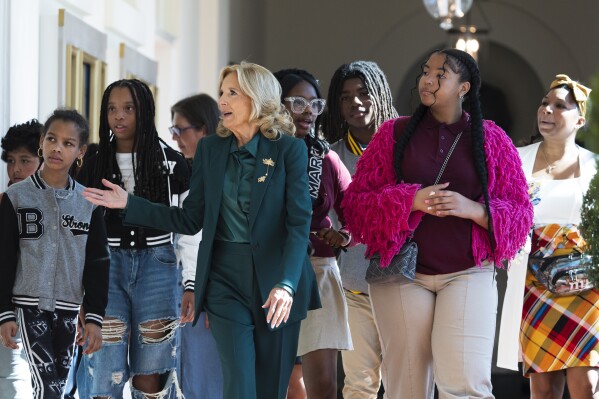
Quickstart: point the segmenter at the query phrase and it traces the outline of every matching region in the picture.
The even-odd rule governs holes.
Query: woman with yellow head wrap
[[[534,215],[531,239],[520,258],[510,269],[499,338],[498,366],[517,369],[517,361],[523,361],[523,373],[531,378],[531,398],[562,398],[566,381],[571,399],[595,397],[599,378],[599,290],[591,289],[576,295],[558,296],[552,293],[527,270],[528,253],[545,257],[563,254],[578,250],[584,251],[585,242],[578,229],[583,198],[595,173],[597,155],[578,145],[575,140],[578,130],[584,126],[590,89],[560,73],[551,83],[537,111],[537,128],[530,145],[518,149],[529,186],[529,194],[534,207]]]

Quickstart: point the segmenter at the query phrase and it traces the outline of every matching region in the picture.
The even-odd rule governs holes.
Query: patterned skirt
[[[565,296],[555,296],[544,287],[531,273],[527,272],[520,338],[522,351],[524,376],[531,373],[557,371],[572,367],[599,367],[599,291],[593,289],[579,295]]]

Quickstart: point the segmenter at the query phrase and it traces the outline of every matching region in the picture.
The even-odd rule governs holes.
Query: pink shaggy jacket
[[[420,211],[411,211],[414,198],[421,185],[406,183],[396,184],[396,175],[393,165],[394,140],[393,133],[395,120],[390,120],[382,124],[358,162],[352,182],[345,193],[342,205],[347,225],[354,239],[367,245],[366,258],[378,252],[381,256],[381,266],[387,266],[409,236],[416,228],[425,214]],[[488,176],[489,203],[491,212],[495,249],[492,254],[487,230],[473,223],[472,232],[472,249],[475,262],[479,267],[485,259],[492,261],[498,267],[502,267],[501,260],[512,259],[525,243],[532,224],[533,209],[529,199],[527,184],[518,153],[510,139],[494,122],[485,120],[483,124],[485,135],[485,147]],[[399,117],[407,123],[408,117]],[[479,202],[484,203],[484,198],[480,198]]]

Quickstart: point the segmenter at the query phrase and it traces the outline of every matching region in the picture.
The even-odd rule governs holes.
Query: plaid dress
[[[540,283],[536,279],[531,273],[527,272],[520,339],[522,351],[524,374],[562,370],[570,367],[599,366],[599,292],[594,289],[577,295],[565,296],[555,296]],[[546,256],[566,254],[577,248],[583,248],[585,244],[575,224],[550,224],[533,229],[531,253]]]

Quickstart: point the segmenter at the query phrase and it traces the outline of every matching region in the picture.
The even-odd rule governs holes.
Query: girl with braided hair
[[[376,63],[368,61],[356,61],[340,66],[333,75],[328,95],[328,108],[324,117],[324,132],[332,144],[331,149],[335,151],[352,175],[357,162],[379,126],[385,121],[399,116],[392,104],[392,95],[384,73]],[[366,249],[364,245],[355,245],[340,253],[338,259],[348,307],[348,319],[354,347],[354,351],[342,351],[342,358],[345,377],[344,381],[343,394],[346,399],[376,399],[380,386],[381,347],[368,293],[368,287],[364,279],[364,272],[368,265],[368,261],[364,256]]]
[[[188,235],[202,231],[202,240],[198,249],[195,291],[195,323],[204,309],[207,313],[220,357],[223,375],[223,399],[284,399],[297,352],[300,321],[306,318],[307,311],[321,307],[313,269],[306,251],[309,240],[311,206],[309,198],[307,168],[308,158],[305,143],[293,137],[296,127],[280,101],[281,87],[272,73],[260,65],[243,62],[222,68],[220,75],[220,95],[218,101],[221,118],[215,134],[202,139],[199,143],[193,163],[190,192],[181,208],[152,203],[106,180],[102,181],[110,190],[87,188],[85,196],[90,202],[114,209],[124,209],[124,223],[165,229]]]
[[[330,150],[328,142],[320,135],[319,129],[320,115],[324,110],[326,102],[322,97],[318,83],[308,71],[297,69],[286,69],[274,73],[282,88],[281,100],[292,117],[296,130],[295,135],[306,143],[309,159],[307,171],[312,209],[310,242],[312,251],[310,259],[316,275],[322,305],[321,309],[311,310],[301,325],[297,356],[301,356],[304,380],[308,398],[337,398],[337,358],[339,350],[352,350],[352,343],[348,324],[347,307],[335,254],[341,249],[349,245],[351,237],[344,227],[344,220],[340,206],[345,191],[351,180],[350,174],[335,152]],[[329,214],[332,210],[339,216],[343,226],[337,229],[333,228]]]
[[[412,239],[419,247],[414,279],[400,276],[399,282],[368,286],[383,350],[383,381],[388,398],[433,398],[435,382],[441,398],[492,398],[491,367],[498,297],[493,266],[502,267],[502,260],[513,258],[525,242],[532,219],[532,207],[528,198],[526,182],[517,152],[507,135],[491,121],[483,120],[479,101],[480,73],[475,60],[462,50],[448,49],[433,52],[423,65],[418,81],[420,104],[413,115],[386,122],[381,126],[360,161],[343,203],[348,226],[355,239],[367,244],[367,256],[380,254],[382,267],[387,267],[407,239]],[[439,184],[432,184],[445,163],[446,167]],[[463,109],[463,101],[468,103],[470,114]]]
[[[173,354],[178,344],[178,322],[193,321],[193,299],[195,264],[183,262],[184,276],[190,276],[183,283],[185,288],[180,319],[178,313],[178,273],[172,233],[161,229],[126,226],[119,211],[107,209],[105,215],[111,256],[109,293],[103,332],[103,348],[92,356],[84,356],[77,377],[80,395],[87,398],[122,397],[125,383],[131,378],[132,398],[142,398],[152,395],[169,398],[180,394],[176,370],[177,359]],[[136,79],[114,81],[104,92],[101,107],[98,151],[81,170],[78,178],[85,186],[101,188],[103,178],[122,187],[127,191],[154,202],[172,206],[181,206],[189,188],[189,168],[183,157],[160,139],[155,126],[155,105],[152,93],[146,84]],[[197,247],[187,249],[197,252]]]

